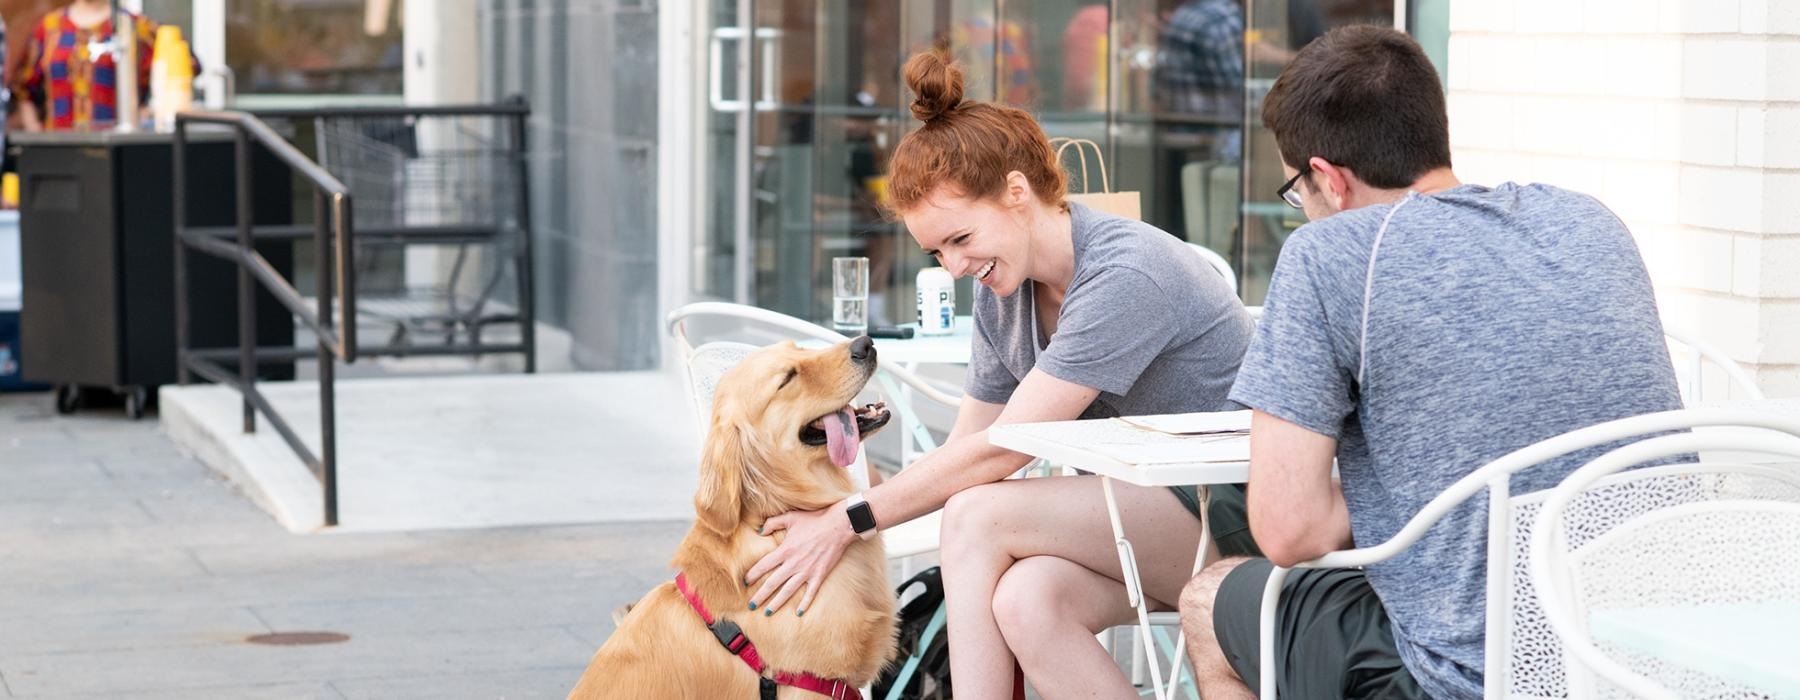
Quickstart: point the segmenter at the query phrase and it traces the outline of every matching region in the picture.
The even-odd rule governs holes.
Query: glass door
[[[948,0],[932,3],[871,3],[852,0],[709,0],[706,125],[701,164],[705,205],[691,263],[694,296],[739,301],[822,323],[828,320],[831,257],[858,256],[870,258],[870,315],[872,325],[906,323],[915,316],[912,280],[919,267],[930,263],[896,222],[886,221],[881,207],[888,156],[911,120],[899,74],[905,58],[958,31],[952,16],[978,17],[970,3]],[[991,99],[991,80],[972,76],[971,98]],[[993,17],[993,2],[976,4]]]

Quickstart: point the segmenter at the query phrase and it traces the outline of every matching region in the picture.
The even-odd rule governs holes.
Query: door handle
[[[744,98],[745,87],[740,82],[737,95],[730,99],[725,98],[722,71],[726,43],[744,41],[746,32],[743,27],[716,27],[712,32],[709,41],[708,95],[711,107],[716,111],[731,113],[740,112],[750,106]],[[761,55],[761,88],[754,107],[757,111],[774,111],[779,105],[777,97],[779,42],[784,33],[781,29],[770,27],[757,27],[752,34]]]

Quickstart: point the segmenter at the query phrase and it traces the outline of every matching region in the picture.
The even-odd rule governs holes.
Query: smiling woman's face
[[[972,276],[1000,296],[1011,296],[1027,278],[1029,263],[1029,238],[1022,213],[1009,210],[992,199],[973,199],[954,192],[948,187],[939,187],[918,206],[901,213],[901,218],[917,243],[955,277]]]

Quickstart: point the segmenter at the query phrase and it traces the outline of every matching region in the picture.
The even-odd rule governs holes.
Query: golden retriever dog
[[[870,684],[895,651],[895,598],[887,580],[885,555],[879,538],[853,541],[802,617],[794,613],[798,597],[771,616],[747,608],[754,590],[743,582],[748,570],[785,535],[760,536],[765,519],[792,510],[810,511],[830,507],[854,491],[847,469],[861,436],[882,428],[891,416],[881,404],[849,407],[877,368],[873,344],[865,336],[821,350],[803,350],[790,342],[761,349],[724,374],[717,386],[695,502],[698,518],[671,560],[714,619],[734,622],[755,646],[771,678],[779,671],[847,681],[853,689]],[[593,658],[569,698],[717,698],[754,700],[759,697],[759,675],[722,645],[672,581],[657,586],[637,602]],[[791,686],[779,686],[778,697],[787,700],[817,699],[824,696]]]

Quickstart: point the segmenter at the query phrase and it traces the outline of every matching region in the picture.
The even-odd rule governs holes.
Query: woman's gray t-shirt
[[[1022,379],[1035,367],[1057,378],[1101,391],[1081,418],[1228,410],[1241,408],[1227,398],[1255,326],[1224,278],[1186,243],[1143,222],[1121,218],[1071,202],[1074,274],[1058,316],[1056,333],[1045,346],[1039,344],[1032,282],[1028,281],[1009,297],[1001,297],[979,284],[975,292],[973,347],[965,390],[973,398],[995,404],[1006,403]]]

